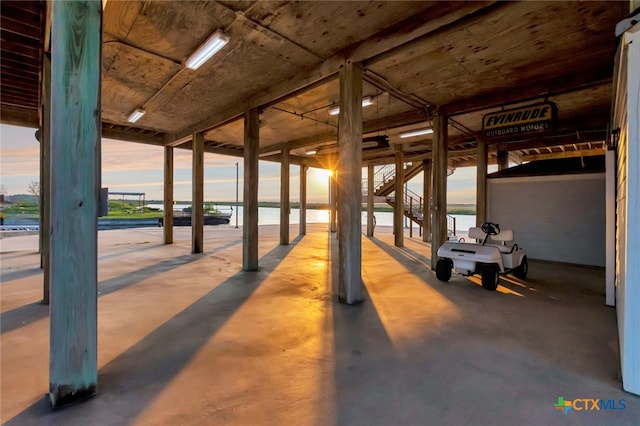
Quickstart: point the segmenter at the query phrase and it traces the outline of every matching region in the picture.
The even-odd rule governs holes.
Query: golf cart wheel
[[[499,278],[498,269],[496,265],[487,265],[482,268],[481,275],[483,288],[490,291],[495,291],[497,288],[499,282]]]
[[[452,273],[452,263],[450,259],[438,259],[436,266],[436,275],[439,280],[442,281],[448,282],[451,277]]]
[[[524,256],[520,265],[513,271],[513,275],[518,278],[523,279],[526,277],[528,270],[528,261],[526,256]]]

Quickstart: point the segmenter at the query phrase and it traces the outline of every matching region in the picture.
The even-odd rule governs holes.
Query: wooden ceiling
[[[103,136],[131,141],[189,148],[192,132],[205,131],[206,151],[241,156],[243,141],[243,113],[249,108],[261,109],[260,145],[263,159],[278,159],[280,149],[292,150],[294,163],[321,164],[321,153],[336,143],[337,117],[327,114],[339,101],[337,74],[345,58],[364,64],[364,95],[373,98],[373,105],[363,109],[365,137],[387,136],[391,144],[402,144],[409,160],[430,157],[432,136],[399,139],[401,132],[430,126],[431,115],[437,111],[450,116],[450,160],[453,166],[473,165],[483,114],[511,106],[548,100],[558,104],[559,118],[556,133],[490,146],[490,157],[498,148],[514,151],[513,158],[533,158],[542,154],[579,155],[601,149],[609,119],[614,54],[616,47],[614,26],[630,12],[628,1],[423,2],[413,1],[222,1],[107,1],[103,21],[102,114]],[[11,2],[2,0],[2,73],[1,90],[2,122],[38,127],[39,60],[44,38],[44,2]],[[222,29],[230,38],[229,44],[196,72],[185,68],[182,63],[215,29]],[[393,161],[393,147],[364,152],[365,160],[379,163]],[[147,113],[134,125],[126,121],[130,113],[141,106]]]

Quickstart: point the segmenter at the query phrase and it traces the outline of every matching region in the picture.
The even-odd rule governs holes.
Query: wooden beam
[[[437,253],[438,248],[447,240],[447,170],[448,166],[447,149],[447,140],[448,134],[447,117],[439,113],[434,120],[433,165],[432,190],[433,190],[432,219],[431,268],[435,269],[438,258]]]
[[[431,213],[430,209],[431,201],[432,167],[431,160],[422,160],[423,176],[423,221],[422,223],[423,233],[422,237],[424,242],[429,242],[431,239]]]
[[[23,127],[37,128],[39,125],[39,114],[37,108],[28,108],[0,103],[0,123],[5,124]],[[4,103],[4,98],[1,99]]]
[[[394,190],[395,194],[393,220],[394,238],[394,245],[397,247],[404,247],[404,230],[403,226],[404,212],[404,154],[401,149],[401,147],[396,145],[395,158],[395,175]]]
[[[348,51],[338,53],[322,62],[310,72],[298,78],[282,82],[260,96],[239,100],[236,104],[227,106],[224,111],[206,119],[171,136],[169,142],[187,137],[196,132],[209,130],[241,117],[247,108],[264,109],[318,86],[328,83],[336,78],[345,58],[349,57],[352,62],[363,62],[374,63],[385,58],[381,55],[391,55],[396,53],[398,49],[403,49],[413,40],[437,35],[440,28],[449,28],[457,22],[479,19],[494,8],[503,6],[498,2],[488,1],[486,2],[461,2],[448,4],[444,2],[435,3],[432,7],[388,29],[382,31],[356,46],[350,46]],[[417,26],[416,21],[420,22]]]
[[[440,107],[441,112],[450,115],[458,115],[502,106],[518,102],[527,102],[543,98],[560,95],[586,89],[610,84],[612,77],[612,67],[607,64],[556,77],[550,80],[539,80],[527,86],[510,87],[501,91],[495,91],[455,101]]]
[[[567,151],[555,152],[540,154],[534,154],[522,155],[522,161],[531,161],[551,159],[570,158],[581,157],[596,156],[605,155],[607,149],[603,148],[596,148],[594,149],[580,149],[572,151]]]
[[[337,199],[338,195],[337,182],[337,177],[338,171],[332,168],[332,172],[329,178],[329,211],[330,215],[329,222],[329,229],[331,233],[337,233]]]
[[[300,214],[299,231],[300,235],[306,235],[307,207],[307,178],[308,166],[304,165],[300,165]]]
[[[51,111],[51,228],[50,251],[51,272],[50,307],[50,403],[56,408],[83,400],[95,394],[97,387],[97,215],[100,183],[101,39],[101,4],[97,1],[79,1],[53,2],[52,8]]]
[[[173,222],[174,184],[174,147],[164,147],[164,209],[163,230],[164,244],[173,244]]]
[[[367,237],[373,237],[374,235],[375,220],[374,215],[374,196],[375,198],[374,189],[374,165],[368,165],[367,170],[368,170],[367,189]]]
[[[134,142],[157,146],[164,146],[164,133],[156,133],[138,132],[133,129],[128,130],[123,127],[114,125],[106,122],[102,126],[102,136],[105,138],[130,142]]]
[[[478,140],[477,146],[476,163],[477,161],[476,172],[476,226],[480,226],[487,221],[487,172],[488,156],[487,145],[484,140]]]
[[[196,133],[193,135],[192,156],[192,206],[191,215],[192,237],[192,253],[203,253],[203,247],[204,205],[204,133]]]
[[[281,176],[280,189],[280,245],[289,245],[289,229],[290,207],[290,175],[289,152],[285,149],[282,153],[281,169],[280,178]]]
[[[356,304],[362,301],[361,291],[362,281],[361,277],[362,257],[361,240],[362,164],[362,69],[359,64],[347,61],[340,71],[340,102],[338,148],[338,222],[339,226],[338,237],[339,256],[338,267],[338,295],[341,302],[348,304]]]
[[[243,270],[248,271],[256,271],[258,267],[258,193],[259,127],[259,114],[257,110],[253,109],[245,112],[244,147],[244,168],[243,223]]]

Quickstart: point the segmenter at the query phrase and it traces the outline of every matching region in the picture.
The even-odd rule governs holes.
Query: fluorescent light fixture
[[[317,150],[308,150],[310,151],[306,151],[305,154],[311,156],[316,154],[317,152]]]
[[[433,133],[433,129],[429,128],[430,129],[423,129],[409,132],[400,134],[400,138],[407,138],[424,135]]]
[[[137,121],[145,114],[145,110],[141,108],[137,108],[136,110],[132,112],[128,119],[129,122],[134,123]]]
[[[372,97],[368,96],[363,98],[362,99],[362,107],[366,107],[374,104]],[[338,115],[340,111],[340,107],[331,108],[328,112],[329,115]]]
[[[229,37],[225,36],[221,30],[218,30],[210,36],[185,62],[185,67],[194,70],[198,68],[208,60],[227,44],[229,40]]]

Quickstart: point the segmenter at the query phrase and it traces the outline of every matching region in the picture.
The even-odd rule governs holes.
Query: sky
[[[163,178],[164,152],[162,147],[113,140],[104,138],[102,142],[102,187],[108,187],[111,192],[144,192],[146,200],[163,200]],[[39,144],[35,138],[35,129],[4,125],[0,125],[0,182],[8,195],[27,194],[29,182],[39,180]],[[205,201],[235,201],[236,191],[236,162],[239,170],[239,198],[242,202],[243,168],[243,158],[231,157],[205,153]],[[448,179],[448,204],[475,204],[475,166],[456,170]],[[191,151],[174,149],[174,199],[180,201],[191,200]],[[278,201],[280,188],[280,163],[259,161],[259,201]],[[328,177],[327,172],[310,167],[308,174],[308,202],[328,202]],[[290,166],[290,198],[292,202],[299,201],[299,166]],[[409,190],[422,194],[422,173],[408,183]]]

